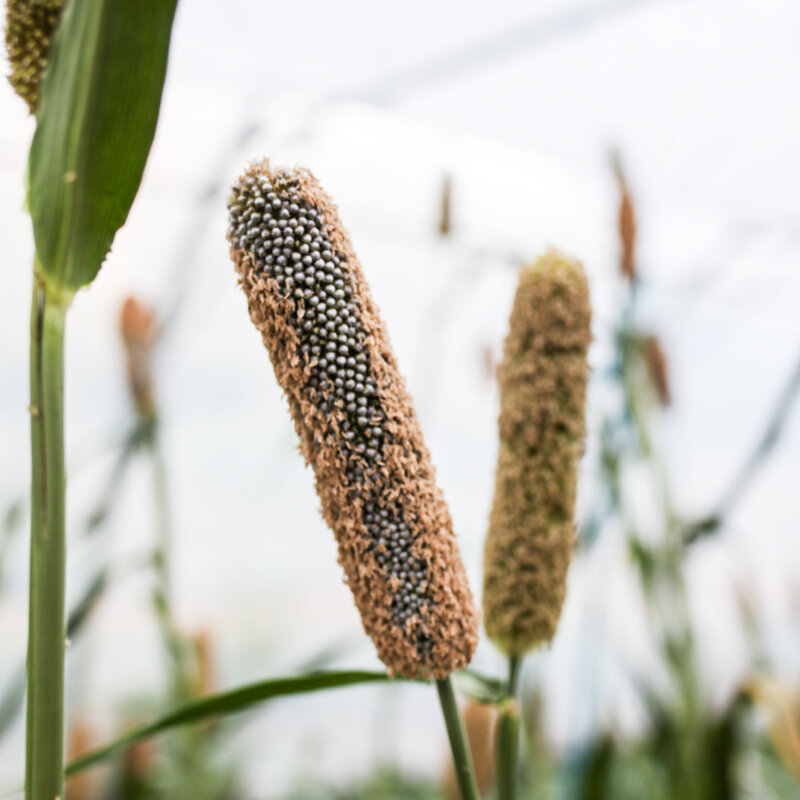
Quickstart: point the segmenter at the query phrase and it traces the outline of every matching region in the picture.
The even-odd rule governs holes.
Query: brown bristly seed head
[[[574,542],[573,522],[578,462],[583,447],[585,398],[588,375],[587,357],[591,313],[588,286],[581,264],[552,251],[521,271],[499,374],[500,391],[499,450],[495,492],[485,547],[483,597],[484,623],[489,637],[507,654],[520,655],[553,638],[565,596],[566,576]]]
[[[6,48],[11,69],[8,79],[17,94],[25,100],[32,115],[37,113],[39,97],[39,87],[48,59],[53,35],[65,0],[8,0],[5,36]]]
[[[477,642],[478,619],[456,542],[449,511],[434,479],[434,472],[410,396],[395,361],[386,332],[336,208],[308,170],[273,170],[266,161],[254,165],[236,182],[229,200],[231,254],[247,298],[251,319],[262,334],[278,380],[286,394],[304,455],[314,472],[323,515],[337,538],[340,560],[366,630],[390,672],[410,677],[443,677],[469,663]]]

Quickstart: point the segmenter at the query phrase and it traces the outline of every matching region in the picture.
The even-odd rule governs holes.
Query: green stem
[[[509,656],[509,660],[508,696],[513,699],[516,698],[523,656],[513,654]]]
[[[160,446],[158,424],[157,420],[152,423],[153,427],[150,443],[153,472],[153,486],[155,498],[155,508],[157,517],[156,568],[158,572],[162,591],[164,596],[164,607],[172,619],[172,585],[170,570],[171,543],[172,538],[171,527],[171,519],[166,469],[163,454]]]
[[[495,749],[497,780],[497,800],[515,800],[517,793],[517,770],[520,734],[520,724],[518,708],[516,700],[517,688],[522,660],[520,656],[510,655],[509,663],[508,696],[501,706],[496,730]]]
[[[153,486],[155,501],[157,536],[155,547],[154,564],[157,582],[153,599],[164,643],[172,662],[172,687],[173,700],[182,701],[191,697],[194,691],[193,685],[189,642],[185,641],[178,631],[173,612],[170,568],[171,534],[171,518],[166,468],[159,436],[158,418],[154,415],[152,419],[141,422],[149,426],[148,439],[153,471]]]
[[[65,617],[64,608],[65,574],[65,479],[63,420],[63,353],[64,327],[68,299],[58,296],[35,278],[31,316],[30,406],[32,461],[32,488],[29,611],[26,780],[26,800],[53,800],[64,796],[63,781]]]
[[[472,761],[466,738],[462,721],[458,708],[450,676],[444,679],[436,681],[437,688],[450,744],[456,776],[462,800],[480,800],[480,796],[477,788]]]

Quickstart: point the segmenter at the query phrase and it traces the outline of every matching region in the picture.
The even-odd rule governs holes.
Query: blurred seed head
[[[67,737],[67,754],[68,760],[75,759],[89,752],[95,744],[96,738],[92,727],[86,719],[80,718],[70,725]],[[91,771],[85,771],[69,776],[66,780],[66,793],[70,800],[90,800],[97,796],[96,774]]]
[[[743,686],[744,693],[749,696],[765,720],[770,741],[784,766],[796,782],[800,785],[800,687],[795,683],[777,679],[769,675],[756,673],[746,680]]]
[[[340,559],[367,631],[389,670],[411,677],[442,677],[470,662],[477,638],[477,617],[446,504],[434,481],[434,472],[415,412],[357,258],[334,205],[307,170],[274,170],[264,161],[251,167],[236,183],[229,200],[231,254],[247,296],[251,319],[262,334],[279,382],[285,392],[307,462],[313,467],[324,516],[337,537]]]
[[[214,676],[213,650],[211,633],[207,630],[203,630],[190,637],[195,656],[196,672],[194,691],[197,696],[203,696],[213,691],[215,683]]]
[[[484,622],[488,635],[505,653],[519,655],[553,638],[565,595],[566,575],[574,543],[574,511],[578,462],[583,446],[586,386],[588,377],[587,352],[591,337],[589,288],[582,268],[578,262],[552,251],[521,271],[499,374],[500,394],[499,438],[500,442],[494,497],[484,555]]]
[[[153,738],[134,743],[124,754],[122,758],[122,779],[123,785],[131,786],[146,786],[150,781],[156,769],[159,755],[157,741]]]
[[[620,273],[629,280],[634,280],[637,276],[635,256],[637,229],[635,213],[632,199],[619,155],[615,153],[612,157],[612,163],[619,189],[618,229],[620,244]]]
[[[126,372],[130,394],[138,415],[143,419],[151,419],[156,413],[152,376],[152,356],[157,334],[156,319],[155,314],[133,297],[127,297],[122,306],[120,316],[120,331],[125,351],[126,361]]]
[[[439,234],[443,237],[449,236],[452,231],[452,179],[451,174],[447,173],[443,176],[441,189],[440,212],[439,223],[438,228]]]
[[[46,67],[53,36],[64,4],[63,0],[7,0],[7,11],[5,37],[6,48],[11,69],[8,79],[15,91],[28,105],[31,114],[35,114],[38,108],[40,83]]]
[[[649,378],[656,392],[661,407],[668,407],[671,403],[671,398],[669,378],[667,359],[659,339],[654,334],[644,338],[642,342],[642,350]]]

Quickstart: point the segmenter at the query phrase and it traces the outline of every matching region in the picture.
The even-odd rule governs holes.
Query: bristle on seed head
[[[340,560],[366,630],[390,672],[412,677],[443,677],[469,663],[477,643],[478,619],[458,549],[449,512],[434,479],[434,472],[410,398],[396,364],[386,332],[336,208],[308,170],[273,170],[266,160],[251,167],[235,185],[229,200],[231,254],[247,297],[251,319],[262,334],[278,380],[286,393],[304,456],[314,471],[323,515],[337,538]]]
[[[589,290],[581,264],[551,251],[522,270],[514,302],[499,377],[500,388],[499,449],[495,492],[485,547],[483,597],[484,623],[489,637],[507,654],[520,655],[553,638],[564,600],[567,570],[573,547],[573,521],[577,475],[577,463],[583,446],[585,399],[588,374],[587,351],[591,339]]]
[[[39,87],[49,56],[52,38],[64,4],[64,0],[8,0],[5,36],[6,48],[11,69],[8,79],[17,94],[25,100],[32,115],[36,113],[39,100]]]

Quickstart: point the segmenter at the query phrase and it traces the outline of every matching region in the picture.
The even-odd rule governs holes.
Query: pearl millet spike
[[[31,114],[36,114],[39,98],[39,87],[48,59],[52,38],[63,7],[63,0],[8,0],[5,39],[11,72],[8,79],[14,89],[27,103]]]
[[[306,461],[313,467],[324,518],[337,536],[339,556],[365,628],[390,672],[414,678],[443,678],[469,663],[477,642],[478,615],[471,596],[446,503],[434,480],[434,472],[411,399],[392,353],[387,334],[335,206],[308,170],[276,170],[265,160],[250,167],[235,184],[229,200],[231,254],[247,298],[251,319],[262,335],[280,384],[285,391]]]
[[[583,447],[585,398],[588,375],[587,352],[591,337],[590,326],[591,311],[588,286],[581,264],[552,251],[521,271],[499,374],[500,394],[499,436],[500,442],[494,498],[484,556],[483,610],[487,634],[509,656],[520,656],[540,643],[549,642],[555,633],[565,594],[566,575],[574,544],[574,513],[578,460]]]

